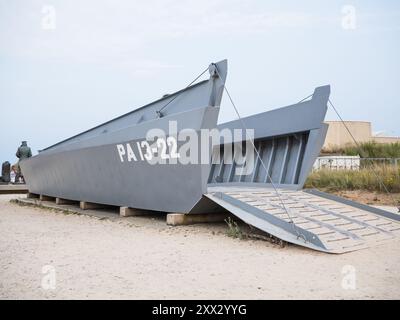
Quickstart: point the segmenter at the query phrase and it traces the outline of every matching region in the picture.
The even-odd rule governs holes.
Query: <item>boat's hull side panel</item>
[[[153,164],[145,159],[141,160],[137,142],[141,143],[146,138],[131,140],[127,136],[126,139],[117,143],[53,153],[41,154],[20,163],[31,193],[82,201],[92,202],[110,205],[123,206],[167,212],[189,212],[206,191],[207,177],[204,173],[209,171],[209,164],[182,164],[179,160],[175,163]],[[206,107],[199,111],[199,127],[190,129],[197,131],[206,128],[212,128],[216,126],[219,108],[213,107]],[[183,113],[159,119],[157,127],[165,127],[170,120],[184,121],[185,117],[193,116],[193,110],[186,115]],[[126,145],[128,142],[135,154],[137,161],[128,161]],[[122,160],[117,145],[125,145],[125,153]],[[186,142],[178,142],[178,150],[181,145]],[[210,147],[208,152],[212,152]]]

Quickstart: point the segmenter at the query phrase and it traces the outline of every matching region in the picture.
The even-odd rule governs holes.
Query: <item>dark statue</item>
[[[11,182],[10,181],[10,163],[8,161],[4,161],[6,162],[2,163],[2,168],[0,182],[7,183]]]
[[[16,184],[17,183],[20,181],[20,177],[24,183],[26,183],[25,182],[19,163],[21,160],[26,159],[32,157],[32,155],[31,148],[28,146],[26,141],[22,141],[21,145],[18,149],[16,153],[16,157],[20,159],[19,160],[17,166],[17,171],[15,179]]]

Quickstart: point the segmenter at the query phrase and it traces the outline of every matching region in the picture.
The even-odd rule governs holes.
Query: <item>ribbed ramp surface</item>
[[[369,247],[391,239],[400,234],[400,228],[399,215],[361,205],[349,205],[350,201],[344,200],[339,202],[338,199],[328,199],[322,196],[303,191],[279,190],[280,198],[273,189],[265,188],[210,187],[206,196],[246,222],[261,230],[286,241],[317,250],[334,253],[343,253]],[[285,210],[281,202],[283,202],[290,215]]]

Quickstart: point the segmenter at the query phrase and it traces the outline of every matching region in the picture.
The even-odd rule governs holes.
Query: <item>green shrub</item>
[[[244,235],[237,223],[229,217],[224,221],[226,222],[228,226],[227,235],[231,237],[236,238],[243,239]]]

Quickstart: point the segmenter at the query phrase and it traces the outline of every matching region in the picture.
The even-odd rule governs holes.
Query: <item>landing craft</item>
[[[227,72],[227,60],[209,65],[209,78],[93,128],[44,149],[37,155],[20,163],[31,193],[79,201],[165,212],[175,212],[193,214],[216,212],[225,209],[249,224],[282,240],[325,252],[340,253],[359,249],[388,240],[400,233],[399,215],[394,214],[313,190],[303,191],[303,185],[323,144],[328,126],[323,123],[330,93],[330,86],[317,87],[310,99],[293,105],[221,124],[217,123]],[[251,130],[252,136],[233,134],[204,148],[201,132],[212,129],[220,131]],[[190,134],[197,142],[197,156],[211,161],[186,161],[181,151],[186,143],[177,138],[183,132]],[[148,133],[154,130],[168,133],[152,141],[148,141]],[[236,154],[245,152],[244,164],[252,170],[237,170],[241,164]],[[168,134],[171,123],[175,123],[177,134]]]

